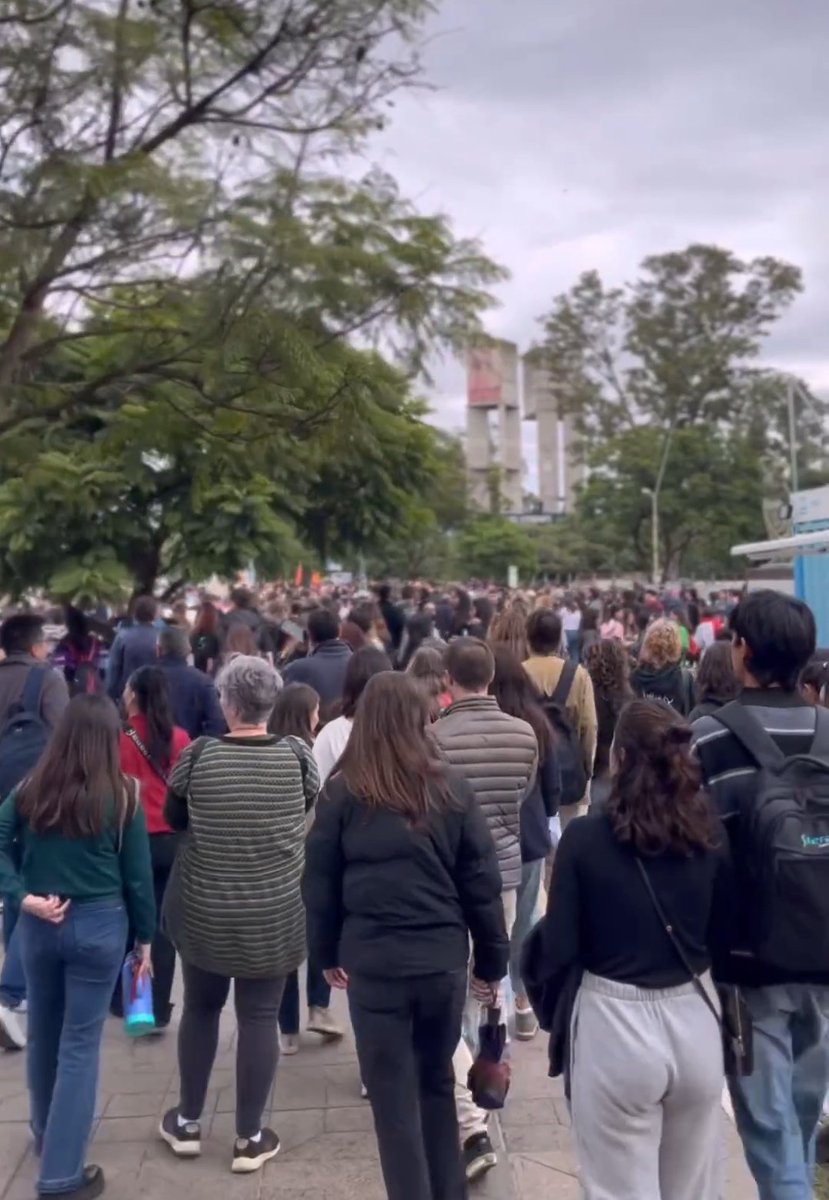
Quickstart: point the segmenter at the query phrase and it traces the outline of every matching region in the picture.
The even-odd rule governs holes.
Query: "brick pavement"
[[[203,1154],[199,1160],[177,1161],[156,1136],[159,1115],[176,1101],[175,1035],[134,1042],[126,1038],[118,1021],[108,1021],[104,1044],[97,1122],[90,1158],[105,1168],[109,1200],[272,1200],[385,1200],[368,1103],[361,1101],[353,1040],[325,1045],[313,1035],[304,1036],[300,1055],[281,1061],[268,1119],[282,1139],[283,1151],[262,1173],[250,1177],[232,1176],[229,1169],[234,1127],[234,1024],[229,1011],[223,1019],[221,1043],[203,1123]],[[530,1045],[514,1045],[514,1084],[495,1139],[502,1149],[502,1163],[472,1191],[479,1200],[576,1200],[580,1193],[570,1141],[568,1115],[559,1082],[547,1079],[544,1041],[538,1038]],[[32,1200],[35,1171],[27,1128],[28,1107],[25,1083],[25,1054],[0,1055],[0,1200]],[[724,1200],[756,1200],[733,1130],[724,1120],[728,1178]]]

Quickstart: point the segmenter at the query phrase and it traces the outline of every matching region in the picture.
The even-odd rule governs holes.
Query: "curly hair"
[[[491,646],[498,644],[507,644],[521,663],[529,657],[529,647],[527,637],[527,629],[528,611],[523,601],[515,600],[494,617],[490,626],[487,640]]]
[[[591,645],[587,651],[586,665],[598,695],[622,697],[631,695],[629,679],[630,673],[630,662],[627,650],[621,642],[606,640]]]
[[[682,657],[682,644],[677,624],[666,619],[658,619],[649,626],[645,634],[639,658],[640,665],[647,665],[659,669],[679,663]]]
[[[703,791],[700,766],[691,749],[691,728],[667,705],[654,701],[634,700],[623,710],[616,728],[614,747],[617,766],[606,808],[615,836],[620,843],[630,845],[637,853],[651,855],[669,853],[685,856],[717,847],[715,818],[709,799]]]

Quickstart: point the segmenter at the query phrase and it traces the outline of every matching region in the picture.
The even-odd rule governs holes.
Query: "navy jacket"
[[[285,683],[303,683],[315,689],[319,695],[322,707],[342,699],[346,669],[352,652],[347,644],[338,638],[322,644],[306,657],[290,663],[283,672]]]
[[[186,730],[192,740],[203,735],[221,737],[227,732],[227,727],[220,705],[216,689],[212,680],[197,669],[189,665],[183,657],[166,656],[158,660],[158,664],[164,671],[168,681],[175,724]]]
[[[107,692],[116,704],[120,703],[124,688],[130,676],[141,667],[156,664],[156,650],[158,630],[153,624],[136,624],[119,630],[110,650],[107,668]]]

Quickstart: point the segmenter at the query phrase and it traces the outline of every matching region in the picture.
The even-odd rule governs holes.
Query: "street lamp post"
[[[658,586],[659,582],[659,528],[658,493],[654,488],[642,487],[642,494],[649,497],[651,502],[651,528],[652,550],[652,573],[653,583]]]

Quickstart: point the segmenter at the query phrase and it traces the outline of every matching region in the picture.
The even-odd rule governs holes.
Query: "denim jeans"
[[[0,1004],[10,1008],[17,1008],[26,998],[26,983],[20,949],[20,936],[15,934],[19,913],[17,904],[8,895],[4,897],[3,916],[3,938],[5,950],[3,965],[0,974]]]
[[[86,1150],[94,1116],[102,1032],[114,984],[123,960],[127,918],[123,902],[114,900],[71,904],[63,924],[53,925],[24,912],[17,927],[29,990],[28,1070],[32,1131],[41,1156],[38,1190],[43,1195],[74,1190],[82,1181]]]
[[[811,1200],[814,1168],[815,1135],[829,1081],[829,988],[796,984],[744,989],[753,1020],[755,1065],[753,1076],[729,1080],[735,1114],[747,1161],[758,1187],[760,1200]]]
[[[521,952],[524,942],[541,915],[539,908],[540,890],[545,860],[539,859],[522,865],[522,878],[517,893],[516,916],[510,939],[509,973],[514,996],[525,996],[525,990],[520,973],[520,964]]]
[[[299,1033],[300,1025],[300,1003],[298,971],[294,971],[287,977],[279,1014],[279,1028],[284,1035],[295,1035]],[[306,969],[307,1002],[309,1008],[317,1007],[326,1008],[330,1005],[331,990],[324,978],[320,969],[309,960]]]

